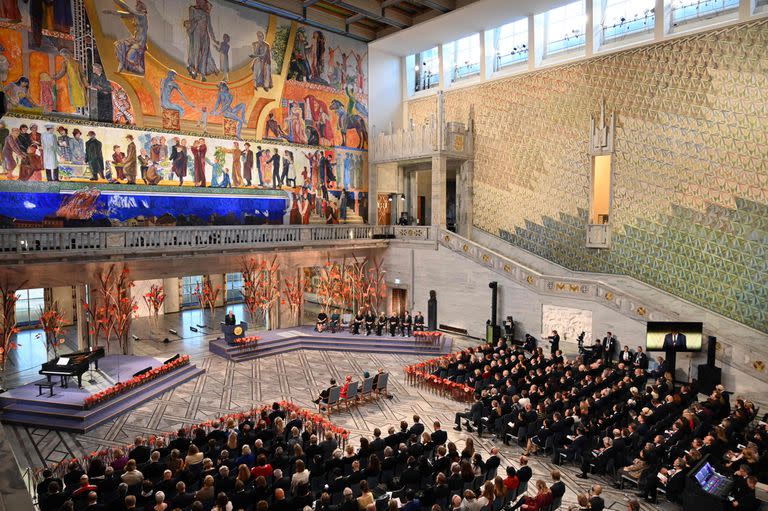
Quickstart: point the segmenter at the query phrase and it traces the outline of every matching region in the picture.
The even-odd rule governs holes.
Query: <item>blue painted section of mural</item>
[[[205,196],[197,193],[193,196],[176,194],[154,194],[101,192],[92,188],[71,193],[52,193],[0,192],[0,215],[6,226],[27,227],[32,223],[53,227],[74,224],[91,223],[95,225],[104,224],[106,219],[111,225],[159,225],[262,224],[282,224],[288,201],[287,197]]]

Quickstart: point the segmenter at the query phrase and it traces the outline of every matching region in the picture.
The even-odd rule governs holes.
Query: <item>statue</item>
[[[428,324],[428,331],[437,331],[437,306],[436,291],[430,289],[430,297],[428,301],[428,316],[427,320]]]

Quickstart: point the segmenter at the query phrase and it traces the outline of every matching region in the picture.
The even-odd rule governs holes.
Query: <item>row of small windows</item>
[[[586,1],[593,1],[594,34],[597,46],[602,47],[626,41],[632,42],[652,38],[656,21],[656,0],[578,0],[532,17],[538,52],[536,59],[545,59],[582,51],[586,44],[587,26]],[[485,54],[487,68],[495,72],[518,66],[526,66],[531,58],[529,18],[525,17],[480,34],[476,33],[442,45],[442,70],[439,47],[434,47],[410,56],[406,60],[406,68],[415,70],[414,77],[409,83],[410,92],[416,92],[439,86],[441,73],[446,85],[481,74],[481,60]],[[729,15],[736,16],[740,0],[664,0],[667,32],[688,23]],[[755,12],[761,11],[768,0],[755,0]]]

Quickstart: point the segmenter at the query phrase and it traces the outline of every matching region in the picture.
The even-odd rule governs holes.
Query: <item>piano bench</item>
[[[34,384],[39,387],[38,388],[38,396],[42,395],[43,388],[47,388],[49,391],[49,397],[53,397],[54,393],[53,394],[53,389],[55,385],[55,383],[54,383],[46,381],[44,382],[38,382]]]

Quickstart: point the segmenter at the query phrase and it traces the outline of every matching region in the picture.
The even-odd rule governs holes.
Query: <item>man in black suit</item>
[[[191,442],[187,436],[187,432],[184,428],[180,428],[177,433],[177,437],[168,444],[169,450],[177,449],[181,453],[186,453],[188,450]]]
[[[370,443],[370,448],[373,453],[377,453],[384,450],[386,446],[385,441],[381,437],[381,431],[378,427],[373,430],[374,439]]]
[[[408,435],[416,435],[419,440],[421,439],[421,436],[425,429],[424,425],[420,421],[420,417],[417,415],[413,415],[413,424],[408,431]]]
[[[433,443],[437,446],[444,445],[447,441],[447,434],[443,429],[442,431],[440,422],[436,421],[433,424],[433,432],[431,435],[431,439]]]
[[[522,455],[519,461],[521,466],[517,471],[517,477],[519,482],[521,486],[525,485],[532,477],[532,469],[528,465],[528,457]]]
[[[366,333],[367,336],[371,335],[373,329],[376,321],[376,317],[372,310],[369,307],[364,317]]]
[[[483,401],[478,397],[469,410],[464,412],[457,412],[455,415],[455,425],[453,429],[457,431],[462,431],[461,424],[461,419],[465,419],[465,427],[469,433],[474,431],[470,422],[470,421],[478,426],[479,430],[479,434],[482,434],[481,427],[482,429],[482,423],[481,421],[483,409]]]
[[[100,178],[104,179],[104,163],[102,149],[102,144],[96,137],[95,132],[89,131],[87,135],[88,139],[85,144],[86,154],[86,162],[91,172],[91,181],[95,181]]]
[[[292,503],[286,498],[285,491],[281,488],[277,488],[274,493],[274,499],[270,507],[270,510],[277,511],[291,511],[294,509]]]
[[[407,309],[402,317],[401,326],[402,337],[410,337],[412,332],[411,333],[412,323],[412,317]]]
[[[634,363],[635,367],[645,370],[647,370],[649,363],[647,355],[644,352],[642,347],[638,345],[634,359]]]
[[[596,484],[591,487],[590,493],[590,497],[589,501],[590,505],[590,511],[603,511],[605,507],[604,499],[600,496],[602,492],[602,488],[600,484]]]
[[[330,381],[330,387],[326,388],[327,389],[322,390],[318,398],[312,401],[320,406],[320,403],[327,403],[332,388],[338,387],[336,380],[333,377]]]
[[[609,330],[604,338],[603,337],[602,343],[603,359],[608,366],[612,365],[613,360],[613,356],[616,350],[617,341],[615,336]]]
[[[357,314],[354,317],[352,323],[352,335],[360,335],[360,329],[364,322],[365,318],[361,310],[358,310]]]
[[[619,362],[623,363],[627,366],[632,365],[634,360],[634,354],[629,350],[629,346],[625,345],[620,353],[619,358]]]
[[[551,354],[554,355],[559,349],[560,336],[559,335],[557,331],[558,330],[552,330],[552,334],[548,338],[550,344],[551,350]]]
[[[176,494],[171,500],[171,508],[174,509],[178,508],[181,509],[185,509],[189,506],[195,501],[195,497],[194,493],[190,493],[186,491],[186,485],[184,481],[178,481],[176,484]],[[238,480],[241,484],[242,482]]]
[[[686,336],[674,328],[670,333],[666,334],[664,338],[663,349],[666,351],[670,350],[677,351],[681,351],[686,349],[687,344],[687,340]]]
[[[137,464],[143,464],[149,461],[151,451],[149,447],[145,445],[145,440],[141,437],[136,437],[134,443],[134,448],[128,453],[129,459],[135,460]]]
[[[229,325],[234,326],[236,323],[236,318],[234,314],[230,309],[225,316],[225,325]]]
[[[418,311],[414,317],[414,331],[424,331],[424,318],[421,311]]]
[[[560,502],[566,490],[566,486],[561,480],[561,474],[559,470],[555,469],[551,471],[551,477],[554,483],[550,486],[550,490],[554,501],[556,502]]]
[[[525,334],[524,347],[525,350],[530,352],[534,352],[536,349],[537,342],[535,338],[529,334]]]

